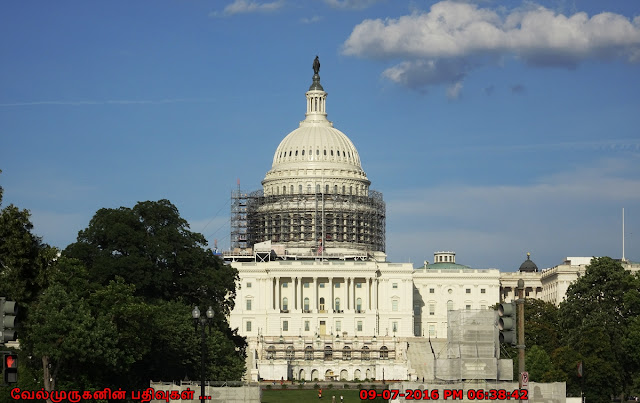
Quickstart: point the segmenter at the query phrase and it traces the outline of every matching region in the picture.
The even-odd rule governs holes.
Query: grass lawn
[[[386,402],[381,397],[374,400],[361,400],[359,394],[359,390],[351,389],[323,389],[322,399],[318,399],[318,391],[315,389],[310,390],[304,389],[289,389],[285,390],[262,390],[262,403],[308,403],[315,402],[332,403],[332,396],[336,396],[336,403],[340,403],[340,395],[344,396],[344,403],[350,403],[375,402]]]

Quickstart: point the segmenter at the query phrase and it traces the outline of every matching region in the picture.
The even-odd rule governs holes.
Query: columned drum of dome
[[[246,201],[246,234],[244,243],[232,244],[235,248],[250,248],[257,243],[269,241],[285,245],[288,254],[298,255],[331,254],[347,254],[353,251],[371,253],[385,251],[385,204],[381,193],[370,189],[370,182],[362,168],[358,152],[351,140],[327,119],[327,94],[320,83],[319,66],[314,63],[314,73],[311,86],[306,93],[306,113],[298,128],[290,133],[281,141],[274,154],[272,166],[262,182],[263,190],[247,194]],[[232,241],[234,238],[234,226],[232,222]]]

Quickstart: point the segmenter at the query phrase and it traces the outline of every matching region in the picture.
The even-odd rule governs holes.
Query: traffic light
[[[5,383],[13,384],[11,383],[17,383],[18,371],[18,358],[16,354],[9,353],[4,355],[3,359],[4,375],[4,379]]]
[[[499,338],[500,343],[510,344],[515,346],[517,344],[516,333],[516,305],[515,301],[508,303],[501,303],[498,308],[499,319],[498,323],[498,327],[500,331]]]
[[[15,327],[15,322],[17,311],[17,306],[15,301],[7,301],[4,297],[0,297],[0,345],[10,341],[13,341],[17,339],[17,333],[13,330]]]

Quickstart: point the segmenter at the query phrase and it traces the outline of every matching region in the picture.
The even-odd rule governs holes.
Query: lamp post
[[[202,403],[204,403],[205,399],[205,366],[206,344],[205,326],[209,326],[209,334],[211,331],[211,324],[213,320],[214,314],[213,310],[211,306],[207,309],[206,313],[206,317],[201,317],[200,310],[196,305],[192,312],[196,334],[197,334],[198,330],[198,325],[201,329],[201,394],[200,399]]]

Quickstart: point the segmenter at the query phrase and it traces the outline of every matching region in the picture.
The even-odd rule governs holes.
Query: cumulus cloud
[[[540,6],[530,5],[526,7],[503,12],[480,7],[476,4],[449,0],[434,4],[428,12],[416,12],[393,19],[368,19],[355,26],[352,32],[343,45],[342,52],[347,55],[380,60],[401,60],[398,64],[386,70],[382,75],[395,82],[413,88],[443,83],[442,74],[433,74],[436,66],[445,64],[454,71],[450,74],[468,74],[471,67],[510,56],[515,57],[532,66],[549,66],[571,68],[586,60],[604,60],[621,59],[631,62],[640,62],[640,16],[631,20],[625,16],[608,12],[603,12],[590,17],[582,11],[566,16]]]
[[[381,1],[382,0],[325,0],[325,3],[334,8],[347,9],[364,9],[373,5]]]
[[[280,0],[262,3],[251,0],[234,0],[234,2],[226,6],[222,12],[223,13],[215,12],[211,13],[212,16],[231,16],[237,14],[241,14],[261,12],[269,12],[274,11],[280,8],[284,5],[284,0]]]

